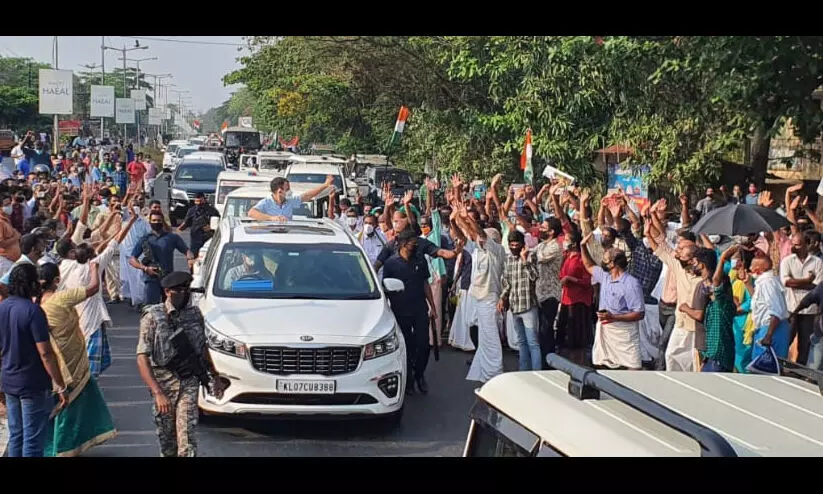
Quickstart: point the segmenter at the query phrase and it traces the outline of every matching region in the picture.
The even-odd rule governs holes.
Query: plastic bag
[[[768,345],[763,352],[747,366],[746,370],[751,373],[755,374],[776,375],[781,375],[781,367],[776,353],[772,347]]]

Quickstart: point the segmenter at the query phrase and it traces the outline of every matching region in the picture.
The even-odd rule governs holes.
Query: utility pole
[[[105,86],[105,36],[101,36],[101,86]],[[100,135],[101,141],[104,137],[104,119],[105,119],[102,115],[100,118]]]
[[[147,50],[149,46],[141,46],[138,41],[135,42],[135,46],[131,48],[126,48],[125,43],[123,48],[118,48],[104,45],[105,38],[101,37],[103,56],[104,59],[105,50],[113,50],[122,52],[124,61],[123,63],[124,93],[125,98],[129,97],[127,84],[126,61],[127,52],[137,50]],[[123,137],[125,141],[127,127],[124,123],[124,133]]]
[[[51,152],[56,154],[59,140],[59,126],[58,115],[54,113],[53,120],[53,139]],[[53,66],[54,70],[58,70],[58,36],[55,36],[53,42]]]
[[[139,59],[127,59],[124,50],[123,60],[124,58],[124,68],[126,65],[126,60],[131,61],[136,63],[136,75],[135,80],[134,89],[140,89],[140,63],[146,61],[150,61],[159,59],[156,57],[151,57]],[[138,146],[138,148],[142,146],[141,130],[140,123],[140,114],[141,110],[135,110],[136,118]]]

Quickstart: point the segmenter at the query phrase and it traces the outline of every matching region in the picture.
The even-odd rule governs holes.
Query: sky
[[[236,59],[248,50],[238,51],[243,42],[240,36],[193,36],[183,37],[165,36],[136,38],[132,37],[106,36],[106,45],[113,47],[135,47],[135,41],[150,48],[143,50],[135,50],[127,53],[127,58],[140,59],[157,57],[158,59],[140,62],[140,71],[150,74],[172,74],[173,78],[163,79],[163,84],[175,84],[174,88],[169,88],[169,102],[174,103],[178,102],[178,95],[170,90],[190,91],[182,96],[190,96],[188,106],[194,108],[196,112],[204,112],[228,99],[237,86],[225,87],[222,81],[223,76],[241,66]],[[96,64],[94,71],[99,71],[101,60],[101,36],[59,36],[58,41],[58,68],[77,72],[86,71],[83,65]],[[52,63],[53,36],[0,36],[0,57],[29,57],[45,63]],[[106,49],[105,60],[107,74],[113,66],[122,67],[122,52]],[[153,83],[153,77],[148,77],[148,82]],[[130,66],[135,67],[135,62],[128,62]]]

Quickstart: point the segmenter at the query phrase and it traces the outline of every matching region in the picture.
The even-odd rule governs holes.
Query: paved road
[[[473,403],[473,391],[478,384],[466,381],[468,354],[444,348],[439,362],[431,361],[426,375],[431,389],[428,396],[415,395],[408,399],[402,424],[396,430],[390,431],[370,421],[296,421],[222,420],[200,424],[200,456],[460,456],[468,427],[467,415]],[[138,329],[138,314],[122,304],[110,307],[114,325],[109,334],[114,363],[99,380],[120,434],[117,438],[88,452],[85,456],[157,456],[159,452],[151,415],[151,399],[137,372],[135,353]],[[507,351],[505,361],[507,370],[516,369],[516,356]],[[155,195],[163,197],[166,192],[158,187]],[[186,265],[180,256],[177,260],[179,269]]]

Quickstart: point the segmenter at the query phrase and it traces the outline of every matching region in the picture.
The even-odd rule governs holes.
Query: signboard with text
[[[162,125],[163,115],[163,109],[159,108],[148,108],[148,125]]]
[[[147,107],[146,102],[146,94],[145,90],[141,89],[132,89],[130,93],[130,97],[135,103],[135,111],[145,111]]]
[[[135,124],[135,103],[133,99],[129,98],[116,98],[116,124]]]
[[[91,100],[90,117],[108,117],[110,118],[115,116],[115,88],[112,86],[105,86],[93,85],[91,88]]]
[[[39,113],[55,115],[69,114],[73,114],[73,72],[69,70],[61,70],[39,69]]]

